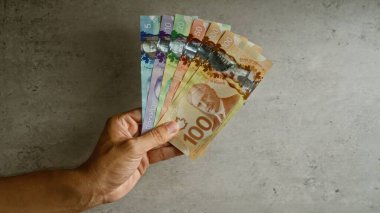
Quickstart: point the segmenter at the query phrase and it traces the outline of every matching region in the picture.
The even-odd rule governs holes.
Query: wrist
[[[78,211],[82,211],[96,206],[102,204],[103,202],[102,196],[96,190],[92,183],[91,179],[87,173],[87,172],[81,169],[73,169],[71,170],[65,170],[65,175],[58,174],[64,178],[69,191],[70,191],[71,195],[74,200],[75,206],[78,207]]]

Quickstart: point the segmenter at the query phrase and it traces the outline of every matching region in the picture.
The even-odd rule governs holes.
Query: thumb
[[[170,121],[159,126],[145,133],[139,137],[129,140],[129,141],[134,148],[133,150],[135,150],[138,154],[147,152],[152,149],[167,142],[171,139],[177,134],[179,129],[178,124],[174,121]]]

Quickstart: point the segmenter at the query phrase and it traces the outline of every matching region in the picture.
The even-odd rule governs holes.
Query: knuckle
[[[128,153],[135,153],[133,154],[139,153],[139,149],[138,144],[135,139],[130,139],[132,140],[129,140],[126,142],[127,150]]]
[[[158,130],[159,129],[152,129],[154,130],[150,131],[150,133],[155,143],[156,142],[157,144],[158,145],[163,142],[165,141],[165,136],[163,132]]]
[[[112,129],[120,127],[120,116],[116,115],[109,117],[106,122],[106,126],[108,129]]]
[[[111,116],[113,117],[109,117],[106,122],[107,127],[108,126],[112,126],[115,122],[117,120],[116,116]]]

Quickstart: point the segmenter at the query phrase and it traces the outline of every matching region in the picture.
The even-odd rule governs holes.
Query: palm
[[[141,177],[146,171],[150,164],[176,156],[180,154],[180,152],[168,143],[166,143],[153,149],[146,153],[129,155],[114,153],[112,153],[114,149],[108,147],[114,147],[131,138],[139,136],[141,124],[141,110],[139,109],[130,112],[121,114],[113,117],[108,121],[93,155],[90,159],[92,158],[97,159],[96,155],[100,155],[105,152],[110,153],[104,156],[106,164],[101,167],[106,167],[112,171],[108,178],[106,183],[101,183],[106,185],[105,189],[108,193],[107,198],[108,201],[114,201],[122,197],[130,191],[134,187]]]

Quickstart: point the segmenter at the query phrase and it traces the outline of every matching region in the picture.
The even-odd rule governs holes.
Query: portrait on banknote
[[[198,109],[211,119],[212,123],[212,130],[216,129],[222,122],[223,120],[236,103],[238,102],[240,98],[238,94],[230,95],[232,96],[222,97],[216,93],[215,89],[211,88],[208,84],[200,83],[201,84],[196,84],[191,87],[189,91],[187,96],[187,100],[190,104]]]

